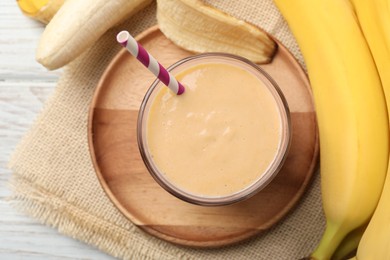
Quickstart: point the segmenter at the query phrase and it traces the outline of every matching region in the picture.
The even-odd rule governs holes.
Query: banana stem
[[[368,225],[362,225],[362,226],[350,232],[344,239],[335,252],[332,256],[332,260],[343,260],[348,259],[356,254],[356,250],[365,230],[366,230],[367,226]]]
[[[327,222],[326,228],[322,238],[318,246],[312,254],[311,257],[314,260],[329,260],[336,250],[346,235],[347,233],[342,227],[341,225],[333,225],[333,223]]]

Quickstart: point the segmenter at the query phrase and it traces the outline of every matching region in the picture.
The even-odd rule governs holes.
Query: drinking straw
[[[135,57],[146,67],[159,79],[177,95],[181,95],[185,90],[184,86],[179,82],[149,53],[132,37],[128,31],[121,31],[117,36],[117,41],[131,53]]]

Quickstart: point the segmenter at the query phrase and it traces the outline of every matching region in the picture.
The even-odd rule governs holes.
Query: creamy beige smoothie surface
[[[282,123],[279,109],[273,96],[261,80],[249,72],[234,65],[219,63],[195,65],[175,76],[186,88],[185,93],[178,97],[167,88],[162,88],[154,100],[150,111],[147,129],[147,140],[151,155],[158,168],[171,183],[185,191],[200,196],[213,197],[224,196],[238,192],[254,182],[265,172],[276,156],[279,148],[282,131]]]

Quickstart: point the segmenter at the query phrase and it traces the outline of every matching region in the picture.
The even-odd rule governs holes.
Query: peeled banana
[[[388,111],[390,111],[390,18],[389,1],[385,0],[351,0],[355,9],[362,30],[367,41],[376,64],[382,83],[383,88],[387,101]],[[389,167],[384,188],[377,208],[359,244],[356,258],[359,260],[390,260],[390,170],[390,169]]]
[[[201,0],[157,0],[157,18],[160,29],[165,35],[177,45],[194,52],[226,52],[242,56],[256,63],[265,63],[270,62],[276,49],[276,44],[264,31],[252,25],[237,19],[210,6],[206,5]]]
[[[326,218],[326,229],[316,250],[311,254],[311,258],[319,260],[330,258],[345,236],[353,230],[360,227],[369,221],[377,205],[384,183],[388,163],[389,147],[389,125],[385,99],[382,89],[381,82],[368,46],[362,33],[356,16],[349,0],[274,0],[296,38],[305,60],[313,92],[319,129],[321,153],[320,157],[321,163],[320,167],[323,207]]]
[[[49,69],[57,69],[67,64],[78,56],[89,47],[105,32],[110,28],[150,4],[152,0],[67,0],[46,27],[41,37],[36,54],[36,60]]]
[[[28,16],[33,19],[40,21],[46,24],[50,21],[55,14],[63,4],[65,0],[17,0],[17,3],[22,12],[27,16]]]

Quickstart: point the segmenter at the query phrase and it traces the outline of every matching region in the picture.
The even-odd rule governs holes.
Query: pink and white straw
[[[185,90],[184,86],[179,82],[150,54],[132,37],[128,31],[121,31],[117,36],[117,41],[131,53],[135,57],[146,67],[159,79],[177,95],[181,95]]]

